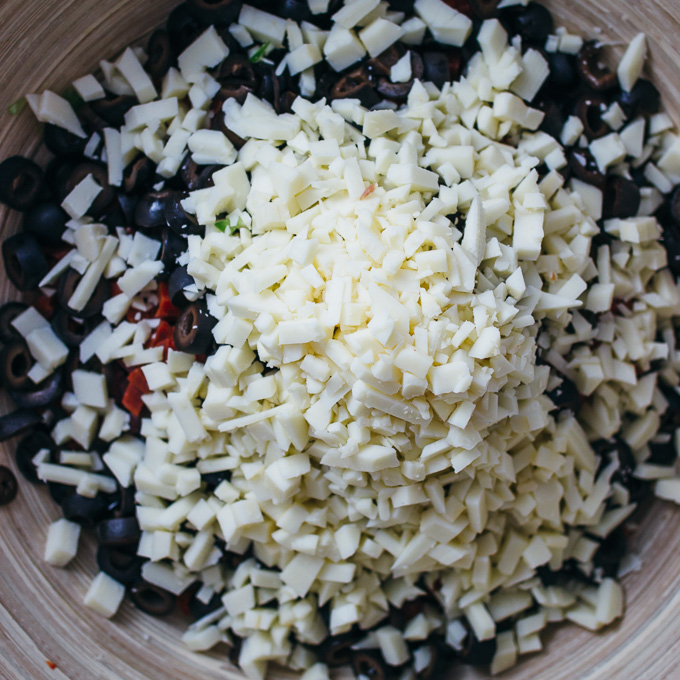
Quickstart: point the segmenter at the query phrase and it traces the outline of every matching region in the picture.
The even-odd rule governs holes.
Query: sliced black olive
[[[78,112],[78,116],[86,132],[90,134],[97,133],[101,133],[104,129],[110,125],[106,120],[95,112],[93,108],[94,102],[85,102],[80,108]],[[96,151],[100,148],[101,142],[99,142],[95,151]]]
[[[599,445],[594,447],[602,456],[604,460],[612,460],[617,459],[619,463],[619,467],[614,473],[612,480],[620,483],[628,489],[631,502],[638,503],[644,500],[649,494],[651,490],[649,481],[638,479],[633,475],[637,466],[637,461],[629,445],[618,437],[610,442],[598,442]]]
[[[123,189],[126,193],[130,193],[148,191],[151,187],[153,183],[156,169],[152,160],[145,156],[140,156],[125,169],[123,180]]]
[[[144,612],[153,616],[160,617],[168,616],[174,609],[176,601],[176,596],[169,592],[144,581],[139,581],[130,588],[130,598],[137,608]]]
[[[240,85],[245,86],[248,91],[254,92],[258,86],[258,80],[254,66],[246,56],[238,54],[231,54],[223,61],[219,67],[218,74],[218,79],[221,83],[228,84],[231,89],[236,89]]]
[[[664,227],[662,234],[662,241],[668,255],[668,263],[671,270],[676,277],[680,277],[680,232],[676,229]]]
[[[379,654],[365,650],[353,651],[351,661],[353,670],[357,678],[361,676],[370,680],[386,680],[390,677],[385,663]]]
[[[17,391],[28,391],[35,385],[28,376],[28,374],[34,362],[31,354],[24,340],[22,339],[16,339],[7,343],[0,353],[0,366],[2,373],[2,383],[6,389]]]
[[[87,144],[88,139],[79,137],[59,126],[50,124],[45,124],[44,129],[44,141],[49,151],[58,156],[81,156]]]
[[[215,611],[223,606],[221,597],[219,594],[215,593],[207,604],[195,597],[192,597],[189,601],[188,607],[190,615],[196,620],[200,619]]]
[[[577,103],[576,112],[584,127],[584,133],[589,140],[597,139],[606,135],[611,131],[607,123],[601,118],[609,106],[605,99],[597,95],[586,94],[581,97]]]
[[[378,103],[379,99],[370,80],[368,72],[365,67],[360,67],[350,72],[338,80],[333,86],[330,91],[330,99],[358,99],[364,107],[369,108]]]
[[[98,217],[102,215],[114,200],[116,195],[114,189],[108,184],[108,171],[106,165],[93,161],[88,161],[79,164],[73,169],[65,185],[65,192],[67,196],[82,181],[89,175],[103,188],[94,200],[87,212],[87,214],[94,217]]]
[[[16,498],[18,491],[18,483],[15,475],[9,468],[3,465],[0,465],[0,506],[8,504]]]
[[[73,493],[65,498],[61,504],[62,511],[65,518],[86,527],[93,527],[108,514],[108,508],[109,500],[108,496],[102,493],[98,493],[94,498],[90,498],[77,493]]]
[[[286,113],[292,113],[292,108],[295,101],[298,95],[294,92],[290,90],[287,90],[280,94],[278,101],[275,104],[275,108],[277,113],[281,114]]]
[[[557,408],[569,410],[576,414],[579,412],[582,402],[581,396],[575,384],[565,376],[559,376],[563,379],[560,385],[546,394]]]
[[[123,223],[115,226],[127,226],[131,227],[134,226],[134,216],[139,198],[139,194],[129,194],[121,192],[117,192],[117,201],[122,217]]]
[[[608,68],[601,60],[602,52],[602,45],[593,40],[585,44],[578,55],[577,62],[578,73],[584,82],[593,90],[599,92],[603,92],[614,88],[618,83],[618,77],[616,73]]]
[[[52,482],[47,482],[48,489],[50,496],[55,503],[59,505],[65,500],[65,498],[73,493],[73,487],[68,485]]]
[[[499,0],[468,0],[469,5],[474,15],[480,19],[489,19],[498,16],[498,10]]]
[[[42,418],[38,412],[30,409],[17,409],[17,410],[0,417],[0,441],[4,441],[17,435],[25,433],[33,429],[42,423]]]
[[[130,108],[138,103],[136,97],[129,95],[121,95],[110,98],[100,99],[89,102],[92,111],[109,125],[116,127],[121,127],[124,123],[125,115],[130,109]]]
[[[425,51],[422,55],[424,70],[424,77],[426,81],[434,83],[437,87],[441,88],[447,82],[451,81],[451,76],[449,64],[449,60],[447,54],[441,51]]]
[[[243,4],[241,0],[187,0],[186,4],[189,11],[200,22],[205,25],[220,23],[228,24],[235,20],[238,15]]]
[[[148,229],[152,229],[164,226],[166,223],[164,213],[166,206],[170,203],[174,202],[176,192],[168,189],[151,192],[141,197],[136,207],[134,218],[136,226]]]
[[[568,154],[568,158],[569,166],[575,176],[579,179],[603,190],[605,182],[605,177],[600,171],[592,155],[588,149],[579,149],[572,149]]]
[[[69,306],[69,302],[81,279],[81,275],[75,270],[70,268],[60,277],[57,294],[57,298],[60,305],[67,313],[79,319],[88,319],[97,315],[101,312],[104,304],[110,297],[110,282],[106,279],[102,277],[96,287],[90,298],[82,310],[75,310]]]
[[[184,294],[184,288],[195,283],[194,278],[188,273],[186,265],[175,268],[168,280],[168,291],[172,304],[178,307],[183,307],[187,304],[187,300]]]
[[[533,107],[543,111],[545,115],[539,129],[556,138],[560,137],[565,121],[565,116],[561,107],[553,97],[549,96],[541,96],[538,100],[533,103]]]
[[[312,20],[312,16],[307,0],[282,0],[277,7],[277,14],[282,17],[287,19],[291,19],[297,22],[309,21]]]
[[[198,223],[196,216],[186,212],[182,207],[181,202],[186,196],[181,193],[174,193],[166,202],[164,206],[164,219],[167,226],[178,234],[185,235],[202,233],[203,229]]]
[[[167,30],[169,34],[172,46],[178,55],[195,40],[202,32],[202,28],[201,24],[193,14],[186,3],[182,3],[175,8],[170,14],[167,23]]]
[[[97,537],[100,545],[113,546],[134,546],[138,544],[141,533],[140,527],[136,517],[126,517],[106,519],[97,524]]]
[[[376,79],[380,77],[390,77],[391,73],[391,69],[404,55],[406,51],[405,46],[399,42],[391,46],[375,57],[369,60],[366,65],[370,79]]]
[[[8,389],[8,395],[15,405],[20,408],[37,408],[44,407],[48,405],[59,398],[63,392],[62,387],[62,370],[56,370],[39,384],[33,386],[27,390],[17,391]]]
[[[180,167],[180,176],[185,186],[188,190],[192,191],[210,186],[212,175],[220,166],[214,165],[198,165],[192,160],[190,155],[187,155]]]
[[[12,208],[21,211],[26,210],[36,204],[44,191],[44,173],[41,167],[31,160],[21,156],[16,155],[8,158],[0,164],[0,201]]]
[[[603,196],[603,216],[605,219],[616,218],[628,218],[637,215],[640,205],[641,200],[640,191],[637,185],[632,180],[616,175],[609,175],[606,180]]]
[[[80,319],[73,316],[62,309],[57,309],[54,314],[51,320],[52,327],[57,336],[70,348],[78,348],[87,335],[94,329],[94,323],[89,319]]]
[[[229,481],[231,478],[231,472],[227,470],[222,470],[224,471],[220,471],[209,473],[205,473],[201,475],[201,479],[206,485],[208,489],[213,490],[220,484],[224,481]]]
[[[14,319],[28,308],[27,304],[20,302],[8,302],[0,306],[0,341],[7,343],[22,337],[16,329],[10,324]]]
[[[673,465],[677,458],[677,453],[672,439],[670,439],[666,442],[653,442],[649,444],[650,455],[646,462],[658,465],[667,466]]]
[[[37,469],[33,462],[33,459],[39,451],[46,449],[53,456],[56,451],[56,445],[53,439],[48,433],[41,430],[35,430],[21,439],[17,445],[15,452],[15,459],[18,469],[27,480],[33,484],[40,484],[41,482],[37,475]]]
[[[526,42],[530,43],[543,45],[549,36],[553,32],[554,22],[552,15],[548,9],[542,5],[536,2],[530,2],[527,6],[513,13],[512,20],[514,31],[520,35]]]
[[[179,351],[195,354],[204,354],[208,349],[213,341],[212,330],[216,323],[216,319],[209,315],[204,301],[197,301],[187,306],[180,315],[176,323],[174,333],[175,345]]]
[[[169,34],[164,29],[159,29],[152,33],[147,46],[147,52],[148,58],[144,68],[154,80],[159,81],[164,77],[173,63],[175,56],[170,41]]]
[[[141,571],[142,559],[135,555],[118,548],[107,546],[99,546],[96,557],[99,569],[107,574],[122,584],[131,584],[136,582],[140,579]]]
[[[677,187],[670,196],[668,200],[668,208],[670,213],[670,217],[678,224],[680,225],[680,187]]]
[[[54,157],[47,165],[45,171],[45,183],[50,192],[53,194],[57,202],[60,203],[66,195],[65,187],[69,176],[77,164],[77,157],[63,156],[65,157]]]
[[[331,668],[336,668],[350,664],[355,653],[351,648],[358,640],[358,636],[354,633],[350,632],[343,635],[335,635],[328,638],[321,646],[319,650],[319,657],[322,662]]]
[[[571,91],[578,85],[579,81],[576,65],[576,60],[574,56],[560,52],[554,52],[544,54],[550,70],[546,84],[553,92],[563,94]]]
[[[384,97],[392,101],[399,102],[405,101],[413,85],[412,81],[404,83],[393,83],[386,78],[381,78],[376,87],[377,92]]]
[[[424,668],[418,670],[416,676],[418,680],[437,680],[441,677],[443,669],[444,670],[439,648],[435,645],[427,645],[422,647],[414,652],[415,656],[421,650],[429,656],[429,660]]]
[[[65,230],[66,223],[70,218],[57,202],[48,201],[39,204],[31,208],[25,213],[23,223],[23,230],[34,235],[40,242],[49,245],[58,245]]]
[[[639,115],[653,115],[659,111],[661,98],[659,91],[652,82],[641,77],[635,84],[630,92],[621,91],[617,98],[617,101],[628,118],[634,118]]]
[[[414,9],[415,0],[388,0],[388,3],[391,10],[397,12],[402,12],[406,14],[412,14]]]
[[[136,509],[135,496],[136,490],[134,486],[126,487],[121,487],[119,486],[117,490],[117,496],[113,510],[113,516],[118,518],[131,517],[135,516]]]
[[[257,93],[259,97],[272,103],[278,100],[281,90],[281,78],[276,75],[274,66],[265,62],[260,62],[254,66],[259,77],[259,85]]]
[[[187,240],[168,227],[162,230],[161,245],[161,250],[159,258],[164,263],[164,272],[172,272],[177,266],[177,259],[187,248]]]
[[[49,265],[36,239],[32,234],[24,233],[18,233],[4,240],[2,244],[2,251],[5,268],[8,276],[17,289],[21,291],[27,291],[36,289],[42,279],[49,270]]]
[[[626,554],[628,546],[626,537],[624,531],[619,527],[603,540],[593,557],[593,563],[596,568],[602,569],[604,577],[608,577],[615,578],[618,572],[621,561]]]
[[[484,666],[490,664],[496,652],[497,642],[496,638],[483,641],[479,641],[471,631],[467,636],[465,646],[461,654],[461,659],[464,664],[472,666]]]

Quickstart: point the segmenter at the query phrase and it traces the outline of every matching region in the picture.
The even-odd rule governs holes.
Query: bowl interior
[[[3,545],[0,573],[0,675],[7,680],[46,679],[99,680],[185,680],[189,678],[242,678],[241,674],[229,665],[224,648],[211,655],[192,655],[179,643],[183,622],[152,619],[125,603],[113,622],[100,618],[81,603],[96,568],[91,544],[67,570],[54,569],[41,561],[47,525],[59,516],[45,489],[22,483],[18,500],[0,510],[0,541]],[[94,71],[100,58],[113,58],[127,45],[140,40],[163,21],[177,0],[120,0],[104,3],[93,0],[62,0],[58,3],[38,0],[3,0],[0,4],[0,62],[3,74],[3,100],[0,109],[0,159],[15,153],[43,156],[36,144],[38,128],[29,111],[11,117],[6,107],[26,93],[49,88],[59,91],[77,77]],[[507,680],[523,678],[561,680],[589,679],[680,678],[680,657],[673,651],[680,639],[675,620],[680,603],[680,534],[677,530],[680,509],[657,501],[637,518],[640,524],[632,545],[643,561],[643,571],[626,576],[627,612],[623,622],[601,634],[592,634],[566,624],[543,636],[547,653],[529,656],[516,668],[503,675]],[[597,37],[620,47],[639,31],[646,31],[651,49],[650,71],[663,94],[667,112],[680,122],[680,82],[675,65],[680,63],[680,24],[677,17],[678,0],[640,0],[632,4],[611,0],[573,0],[569,3],[553,1],[547,3],[563,24],[585,36]],[[16,230],[19,215],[0,206],[2,234]],[[12,287],[0,271],[0,300],[17,297]],[[2,445],[1,462],[13,460],[13,442]],[[486,677],[468,668],[456,678]],[[55,671],[46,664],[47,660],[57,664]],[[279,678],[294,677],[281,670]],[[10,405],[2,401],[3,413]]]

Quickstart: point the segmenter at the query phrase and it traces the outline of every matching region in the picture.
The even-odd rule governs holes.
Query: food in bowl
[[[548,10],[535,3],[348,3],[284,2],[273,7],[192,1],[178,7],[144,50],[136,46],[75,82],[71,100],[49,91],[25,99],[45,128],[45,144],[56,156],[46,169],[17,156],[0,164],[0,198],[25,213],[23,230],[2,243],[6,272],[18,289],[38,296],[30,307],[11,303],[0,311],[6,385],[19,410],[0,421],[4,437],[29,432],[17,446],[17,465],[31,481],[45,481],[65,516],[49,528],[45,558],[56,566],[66,566],[77,552],[81,526],[96,527],[99,568],[84,602],[105,616],[114,616],[126,593],[145,612],[164,616],[182,599],[197,619],[183,637],[190,649],[205,650],[225,642],[248,677],[263,678],[271,661],[305,672],[306,680],[327,677],[329,667],[350,664],[358,677],[438,678],[451,663],[487,664],[495,674],[542,647],[540,632],[551,622],[568,620],[596,631],[622,616],[624,593],[617,580],[626,544],[624,523],[650,493],[677,501],[675,317],[677,306],[678,141],[652,82],[641,78],[646,38],[637,35],[614,71],[602,65],[602,46],[555,28]]]

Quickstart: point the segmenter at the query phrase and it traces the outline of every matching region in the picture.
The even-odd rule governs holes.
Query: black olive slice
[[[3,465],[0,465],[0,506],[6,505],[13,501],[16,497],[18,492],[18,483],[15,475],[9,468]]]
[[[31,208],[25,213],[23,223],[23,230],[34,235],[39,242],[48,245],[59,245],[69,217],[57,202],[49,201],[39,204]]]
[[[641,199],[640,191],[638,187],[632,180],[616,175],[609,175],[606,180],[603,196],[603,216],[605,219],[616,218],[628,218],[633,217],[637,214],[640,207]]]
[[[166,225],[178,234],[183,235],[203,233],[203,229],[198,223],[196,216],[186,212],[182,207],[181,202],[186,196],[181,193],[177,193],[167,200],[164,207],[164,217]]]
[[[174,334],[175,345],[179,351],[195,354],[201,354],[206,353],[213,341],[212,330],[216,323],[216,319],[208,314],[204,301],[191,303],[182,311],[176,323]]]
[[[168,616],[174,609],[176,601],[176,596],[162,589],[143,581],[139,581],[130,588],[130,597],[135,606],[146,613],[158,617]]]
[[[44,173],[41,167],[28,158],[16,155],[8,158],[0,164],[0,201],[12,208],[21,211],[26,210],[35,204],[41,196],[44,190]]]
[[[176,267],[168,279],[168,291],[172,304],[178,307],[183,307],[188,303],[184,294],[184,288],[195,283],[194,278],[188,273],[186,265],[181,267]]]
[[[17,410],[0,417],[0,441],[4,441],[15,436],[29,431],[42,423],[42,419],[39,413],[35,411],[27,409],[17,409]]]
[[[595,41],[590,41],[585,44],[578,55],[577,62],[578,72],[583,81],[593,90],[597,92],[603,92],[611,89],[617,86],[618,82],[618,78],[617,74],[602,63],[602,46]]]
[[[6,389],[14,391],[29,391],[34,385],[28,374],[34,362],[33,358],[24,340],[22,339],[17,339],[9,342],[0,352],[0,365],[2,378],[2,382]]]
[[[96,557],[99,569],[107,574],[117,581],[123,584],[132,584],[139,580],[141,572],[142,559],[133,553],[127,552],[125,550],[108,546],[99,546]]]
[[[62,370],[56,370],[50,375],[37,385],[33,385],[24,391],[15,391],[8,388],[8,395],[15,405],[20,408],[38,408],[45,407],[59,398],[63,394],[62,383]]]
[[[141,197],[135,209],[134,219],[136,226],[147,229],[155,229],[166,225],[165,214],[165,209],[167,205],[175,200],[176,192],[169,189],[165,189],[160,191],[149,192]]]
[[[7,302],[0,307],[0,341],[7,343],[16,340],[21,339],[21,334],[10,324],[14,319],[28,308],[27,304],[20,302]]]
[[[135,516],[108,519],[101,521],[97,526],[97,537],[100,545],[113,546],[137,546],[141,533],[140,526]]]
[[[147,52],[148,58],[144,68],[154,80],[159,81],[164,77],[173,64],[175,57],[172,47],[169,35],[164,29],[157,29],[150,37],[147,47]]]
[[[3,240],[2,247],[3,260],[8,277],[18,290],[23,291],[35,290],[49,270],[49,265],[35,237],[28,233],[20,233]]]
[[[39,451],[47,449],[53,457],[56,451],[56,445],[53,439],[48,433],[41,430],[35,430],[21,439],[17,445],[15,452],[15,459],[18,469],[27,480],[33,484],[39,484],[43,482],[37,477],[37,469],[33,462],[33,459]]]
[[[44,141],[49,151],[58,156],[73,156],[77,157],[82,155],[87,143],[87,138],[82,138],[57,125],[45,124],[44,129]]]
[[[89,319],[99,314],[102,310],[104,303],[110,298],[110,283],[106,278],[101,278],[89,300],[82,310],[75,310],[69,306],[69,302],[81,279],[81,275],[75,270],[69,268],[60,278],[57,293],[57,299],[62,309],[72,316],[81,319]]]

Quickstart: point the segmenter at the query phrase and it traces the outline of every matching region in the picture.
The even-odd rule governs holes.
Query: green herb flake
[[[222,232],[226,231],[227,227],[230,227],[229,220],[225,219],[223,219],[215,222],[215,228]]]
[[[261,61],[269,47],[270,43],[266,42],[259,48],[254,52],[250,58],[251,63],[257,63]]]
[[[9,114],[14,115],[18,115],[24,109],[27,104],[27,101],[25,97],[23,97],[9,105],[8,110]]]

